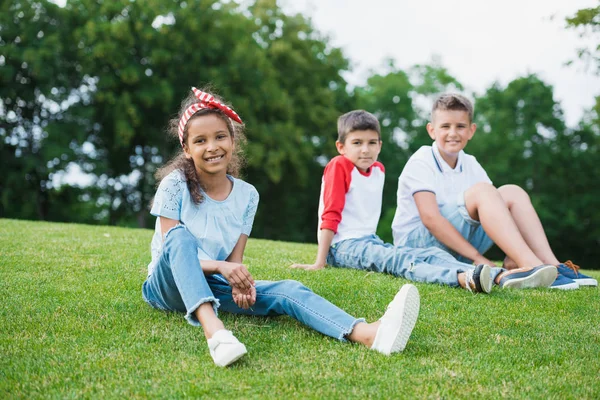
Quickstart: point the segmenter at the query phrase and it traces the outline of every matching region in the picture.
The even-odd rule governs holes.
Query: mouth
[[[208,158],[203,159],[207,162],[217,162],[223,159],[224,155],[220,155],[212,157]]]

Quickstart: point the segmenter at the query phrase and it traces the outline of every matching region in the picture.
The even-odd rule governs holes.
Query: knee
[[[312,291],[300,282],[293,280],[282,280],[274,283],[274,286],[271,287],[269,291],[273,294],[277,295],[283,298],[296,298],[304,293]]]
[[[476,201],[482,197],[488,197],[492,195],[498,196],[498,190],[492,184],[485,182],[480,182],[470,187],[466,192],[465,190],[464,196],[466,204],[472,203]]]
[[[179,224],[169,230],[165,236],[165,244],[170,243],[176,242],[181,245],[197,246],[197,241],[195,237],[186,229],[184,225]]]
[[[498,190],[507,205],[510,206],[514,204],[525,203],[530,203],[530,198],[527,192],[519,186],[512,184],[501,186]]]

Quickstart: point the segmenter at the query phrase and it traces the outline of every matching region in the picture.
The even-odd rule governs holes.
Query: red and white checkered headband
[[[179,120],[178,131],[179,139],[183,148],[183,138],[185,126],[191,117],[199,110],[209,108],[220,110],[232,120],[242,124],[243,122],[235,111],[223,104],[215,100],[213,96],[207,93],[201,91],[194,87],[191,88],[199,102],[193,104],[187,108]]]

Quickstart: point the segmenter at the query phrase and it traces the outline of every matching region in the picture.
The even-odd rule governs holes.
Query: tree
[[[77,159],[83,137],[79,133],[77,121],[67,115],[66,111],[74,102],[81,101],[79,90],[83,84],[78,64],[74,56],[74,50],[69,39],[70,25],[64,10],[46,1],[4,1],[0,6],[0,87],[0,153],[3,169],[0,179],[0,216],[35,219],[48,219],[52,213],[50,195],[53,188],[52,175],[63,169],[71,162]]]
[[[374,74],[367,81],[366,85],[355,90],[359,107],[374,113],[378,118],[381,124],[383,146],[379,158],[386,168],[386,177],[382,207],[382,215],[378,228],[378,235],[388,242],[392,240],[391,224],[395,213],[398,178],[411,154],[423,145],[430,145],[431,141],[425,130],[429,117],[429,111],[418,108],[418,100],[429,100],[441,92],[463,88],[461,84],[448,74],[447,70],[435,58],[430,65],[414,65],[407,72],[395,67],[394,62],[388,62],[386,75]]]

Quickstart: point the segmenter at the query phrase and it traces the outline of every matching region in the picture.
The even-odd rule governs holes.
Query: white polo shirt
[[[467,189],[480,182],[492,183],[484,169],[478,162],[475,157],[467,154],[461,150],[459,154],[457,163],[454,169],[449,166],[440,155],[439,150],[435,142],[430,146],[423,146],[411,156],[400,175],[397,194],[397,207],[392,225],[394,244],[398,245],[404,237],[415,229],[422,226],[418,210],[413,195],[418,192],[427,191],[434,193],[439,207],[453,204],[458,205],[459,199]]]

